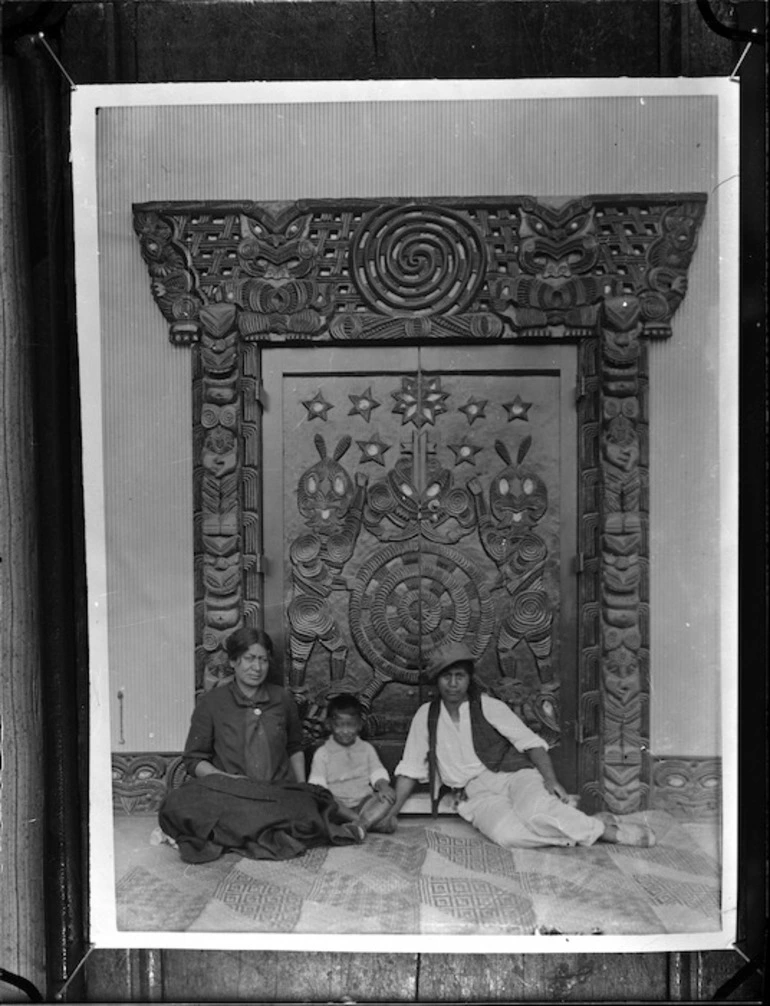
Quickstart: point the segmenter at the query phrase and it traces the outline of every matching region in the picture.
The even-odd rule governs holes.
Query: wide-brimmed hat
[[[430,656],[423,672],[424,679],[429,682],[434,682],[441,673],[456,664],[467,665],[468,673],[473,673],[474,667],[474,658],[469,648],[463,642],[453,642],[437,648]]]

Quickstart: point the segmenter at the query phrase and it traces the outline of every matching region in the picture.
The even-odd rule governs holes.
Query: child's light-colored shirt
[[[354,807],[371,794],[371,788],[380,778],[389,781],[389,776],[373,746],[359,737],[349,746],[340,745],[333,737],[329,737],[313,756],[308,782],[328,789],[339,803],[345,806]]]

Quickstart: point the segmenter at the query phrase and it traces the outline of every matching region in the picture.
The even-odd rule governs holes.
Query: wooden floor
[[[504,850],[488,841],[459,817],[404,817],[395,835],[369,835],[363,845],[314,849],[295,859],[281,862],[253,861],[231,852],[212,864],[185,865],[169,844],[151,844],[158,839],[155,816],[124,816],[115,818],[115,839],[118,928],[125,931],[212,932],[466,934],[651,934],[711,932],[719,930],[720,877],[716,822],[683,823],[658,810],[628,817],[652,824],[659,841],[653,849],[640,849],[599,843],[591,848]]]

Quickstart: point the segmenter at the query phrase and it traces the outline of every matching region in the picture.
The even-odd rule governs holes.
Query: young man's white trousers
[[[534,768],[526,768],[512,773],[498,773],[486,770],[467,784],[465,790],[467,798],[458,804],[458,813],[482,833],[500,846],[526,848],[545,846],[593,845],[605,830],[603,822],[564,803],[546,790],[541,774]]]

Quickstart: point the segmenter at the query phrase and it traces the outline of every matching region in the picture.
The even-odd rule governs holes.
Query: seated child
[[[324,787],[331,792],[344,816],[368,830],[376,830],[377,825],[387,814],[395,799],[395,794],[389,783],[389,776],[373,746],[360,738],[363,721],[363,708],[355,695],[346,693],[335,695],[328,703],[327,714],[331,735],[313,756],[308,782]]]

